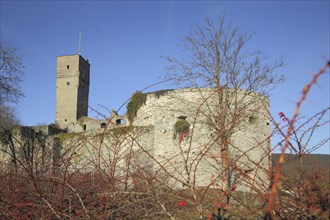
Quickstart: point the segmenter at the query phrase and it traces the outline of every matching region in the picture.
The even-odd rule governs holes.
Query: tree
[[[235,159],[231,152],[235,151],[239,151],[242,146],[238,146],[232,143],[232,136],[239,130],[243,128],[246,119],[253,121],[253,113],[265,114],[265,118],[269,118],[269,112],[265,112],[259,108],[267,109],[269,105],[267,97],[268,97],[273,86],[284,81],[284,75],[280,76],[276,74],[277,70],[285,64],[280,60],[268,65],[266,57],[260,50],[249,51],[248,46],[248,42],[252,38],[252,34],[244,33],[240,32],[238,28],[233,28],[223,14],[216,23],[208,18],[204,20],[204,26],[195,26],[192,33],[185,38],[183,44],[187,56],[181,59],[171,57],[167,57],[169,64],[167,77],[172,78],[174,82],[182,86],[186,86],[198,88],[209,87],[214,88],[214,92],[209,97],[205,97],[205,100],[216,97],[215,105],[206,107],[208,112],[202,113],[209,115],[209,119],[205,125],[212,128],[212,135],[217,146],[218,150],[218,154],[221,158],[221,166],[228,182],[224,186],[228,196],[231,187],[234,183],[234,179],[233,170],[235,170],[235,162],[239,156]],[[258,141],[266,143],[268,136],[263,140]],[[263,97],[254,94],[257,93],[264,95]],[[227,196],[227,204],[231,197]],[[204,105],[209,105],[206,101]]]
[[[20,98],[23,97],[23,93],[20,87],[20,84],[22,80],[24,67],[22,63],[22,59],[20,55],[17,54],[17,49],[1,43],[0,46],[0,120],[0,129],[9,129],[18,124],[18,120],[14,113],[15,112],[13,107],[9,106],[10,103],[17,103]]]
[[[15,112],[15,108],[11,107],[12,106],[7,106],[3,103],[0,103],[0,131],[2,131],[2,129],[6,129],[8,130],[12,128],[20,123],[19,119],[17,118]]]
[[[1,102],[3,103],[8,102],[12,102],[16,103],[19,98],[23,97],[23,93],[20,87],[20,82],[22,81],[23,73],[23,67],[22,60],[21,56],[17,54],[17,49],[0,43],[0,68],[1,72],[0,77],[0,86]]]
[[[171,57],[166,57],[169,62],[168,73],[169,78],[173,78],[178,83],[184,83],[189,86],[198,87],[204,87],[244,89],[250,92],[258,92],[267,95],[273,85],[284,81],[284,76],[279,76],[275,74],[275,70],[284,65],[282,61],[278,61],[271,65],[266,63],[266,56],[259,50],[249,51],[247,48],[248,42],[251,38],[253,34],[242,33],[236,28],[232,28],[231,24],[225,21],[225,15],[219,18],[218,24],[207,18],[204,21],[206,26],[196,26],[193,33],[187,36],[183,42],[185,50],[188,54],[186,58],[181,60]]]

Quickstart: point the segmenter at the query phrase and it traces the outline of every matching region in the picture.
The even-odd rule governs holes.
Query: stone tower
[[[56,89],[56,118],[55,123],[61,128],[66,128],[70,124],[74,124],[80,117],[88,115],[88,98],[89,94],[90,72],[90,65],[87,59],[84,58],[80,55],[68,55],[66,56],[61,56],[57,57]]]

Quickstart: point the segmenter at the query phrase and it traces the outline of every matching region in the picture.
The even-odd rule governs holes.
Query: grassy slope
[[[330,165],[330,155],[328,154],[311,154],[309,155],[305,155],[303,158],[303,164],[304,170],[308,171],[309,173],[312,172],[318,172],[321,170],[325,171],[326,175],[330,176],[329,175]],[[288,177],[293,177],[295,173],[296,170],[300,168],[300,161],[297,155],[291,154],[287,154],[285,157],[285,162],[282,169],[284,175]],[[272,161],[274,167],[276,165],[279,158],[280,154],[272,154]]]

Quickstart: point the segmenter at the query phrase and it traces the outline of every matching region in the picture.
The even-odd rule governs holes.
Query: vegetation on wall
[[[111,132],[114,136],[118,136],[125,135],[132,131],[134,127],[133,126],[129,126],[127,127],[119,127],[110,129],[109,132]]]
[[[140,91],[136,91],[132,96],[130,100],[127,105],[127,110],[126,114],[130,122],[131,124],[132,122],[136,116],[138,111],[142,105],[146,103],[147,97],[150,94],[154,94],[156,98],[160,98],[161,96],[165,95],[170,91],[172,91],[172,89],[167,89],[169,90],[160,90],[153,92],[147,93],[143,93]]]
[[[63,144],[67,139],[71,139],[79,135],[81,135],[81,133],[61,133],[56,136],[59,138],[61,144]]]
[[[2,131],[4,132],[0,132],[0,142],[4,144],[9,144],[10,142],[11,134],[7,131]]]
[[[156,98],[160,98],[162,96],[166,95],[169,91],[173,91],[173,89],[168,89],[166,90],[159,90],[154,92],[148,93],[146,94],[154,94]]]
[[[145,104],[145,103],[147,99],[147,94],[144,94],[140,91],[136,91],[132,96],[130,100],[127,105],[127,111],[126,113],[128,118],[131,124],[132,122],[136,116],[138,111],[143,104]]]
[[[77,122],[77,124],[81,126],[83,129],[84,124],[84,120],[80,118],[79,118]]]
[[[189,131],[190,125],[190,124],[187,120],[183,119],[178,119],[174,126],[175,131],[174,136],[175,139],[179,133],[180,137],[181,140],[183,135],[187,135]]]

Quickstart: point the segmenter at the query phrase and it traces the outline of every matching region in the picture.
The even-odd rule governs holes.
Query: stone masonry
[[[228,116],[228,120],[232,119],[235,112],[245,112],[232,130],[228,151],[230,167],[230,182],[222,183],[221,178],[224,174],[223,159],[223,152],[219,144],[219,139],[211,122],[218,120],[217,115],[219,111],[217,90],[210,88],[189,88],[155,92],[144,94],[145,100],[141,105],[132,121],[129,121],[127,115],[118,115],[114,110],[109,118],[100,120],[88,118],[88,98],[90,79],[90,63],[80,55],[58,56],[57,63],[56,92],[56,116],[55,125],[34,127],[24,127],[24,132],[20,132],[18,140],[21,146],[26,142],[33,139],[43,137],[42,147],[36,147],[32,149],[41,149],[45,152],[52,152],[52,160],[56,158],[65,161],[72,160],[69,169],[89,172],[97,168],[109,172],[110,168],[112,173],[117,176],[133,175],[136,170],[145,169],[156,174],[168,174],[172,178],[164,179],[164,183],[179,188],[191,184],[198,186],[207,186],[212,183],[216,188],[225,185],[236,185],[239,191],[249,191],[250,180],[261,189],[266,187],[269,183],[270,153],[270,145],[269,138],[270,134],[269,103],[268,98],[256,93],[240,90],[226,89],[228,99],[239,101],[230,103],[228,109],[234,114]],[[2,149],[11,149],[9,141],[1,143]],[[186,129],[178,132],[177,122],[183,123]]]
[[[88,60],[79,55],[72,55],[68,56],[59,56],[57,59],[56,88],[56,118],[55,123],[61,128],[66,128],[69,124],[74,123],[80,118],[88,115],[88,98],[89,94],[90,74],[90,65],[88,62]]]

